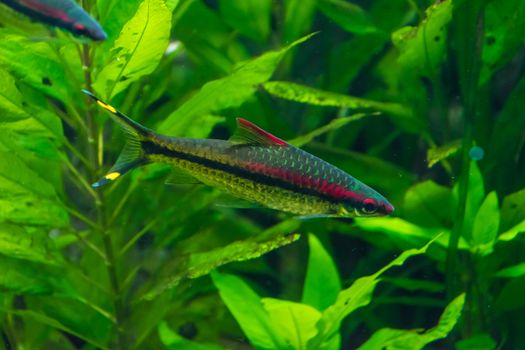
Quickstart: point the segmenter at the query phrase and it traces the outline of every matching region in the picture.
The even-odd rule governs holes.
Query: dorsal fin
[[[249,144],[270,145],[287,146],[288,144],[284,141],[259,127],[256,125],[246,120],[241,118],[237,118],[237,128],[235,132],[230,139],[231,142],[239,144]]]

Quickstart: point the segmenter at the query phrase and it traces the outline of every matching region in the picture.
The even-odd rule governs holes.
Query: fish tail
[[[148,162],[145,151],[143,146],[143,142],[148,141],[153,132],[128,117],[113,107],[86,90],[81,90],[95,101],[101,107],[109,111],[112,119],[119,124],[125,132],[127,137],[127,141],[123,149],[116,162],[106,175],[96,182],[92,184],[92,187],[97,188],[105,185],[115,180],[127,172],[135,168]]]

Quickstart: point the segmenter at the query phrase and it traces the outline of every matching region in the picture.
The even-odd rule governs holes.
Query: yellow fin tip
[[[97,100],[97,104],[102,107],[111,112],[111,113],[115,113],[117,112],[115,108],[99,100]]]
[[[111,172],[104,176],[105,179],[112,181],[119,177],[121,174],[118,172]]]

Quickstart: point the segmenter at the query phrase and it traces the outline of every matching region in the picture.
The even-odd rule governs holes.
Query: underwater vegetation
[[[525,349],[525,234],[525,89],[524,66],[525,0],[372,0],[126,0],[13,0],[0,2],[0,349],[459,349]],[[246,180],[248,172],[229,165],[233,176],[219,184],[199,175],[197,180],[157,160],[181,154],[141,130],[170,136],[170,144],[190,139],[211,153],[230,147],[249,151],[235,154],[257,164],[250,168],[267,187],[256,187]],[[330,180],[336,169],[361,181],[358,200],[333,209],[343,191]],[[294,215],[321,213],[304,210],[321,191],[331,210],[308,217]],[[292,206],[281,190],[297,189]],[[258,188],[263,199],[243,194]],[[135,121],[118,118],[116,107]],[[84,89],[106,102],[86,96]],[[264,205],[256,207],[239,196]],[[40,13],[23,11],[22,4]],[[146,153],[151,159],[135,163]],[[290,149],[303,157],[289,156]]]

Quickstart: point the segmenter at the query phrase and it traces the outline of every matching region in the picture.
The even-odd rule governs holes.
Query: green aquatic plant
[[[243,347],[315,349],[420,348],[495,349],[523,347],[525,271],[523,259],[525,220],[525,167],[522,106],[525,91],[522,62],[525,2],[484,0],[381,0],[367,1],[325,0],[128,0],[84,0],[79,3],[106,30],[107,40],[95,43],[33,22],[0,5],[0,349],[218,349]],[[92,91],[144,125],[163,134],[181,137],[225,139],[234,132],[236,118],[243,117],[360,179],[383,194],[397,208],[395,217],[305,220],[259,208],[242,209],[217,190],[179,180],[169,166],[154,163],[133,171],[111,186],[95,189],[90,185],[106,174],[125,143],[123,135],[80,89]]]

